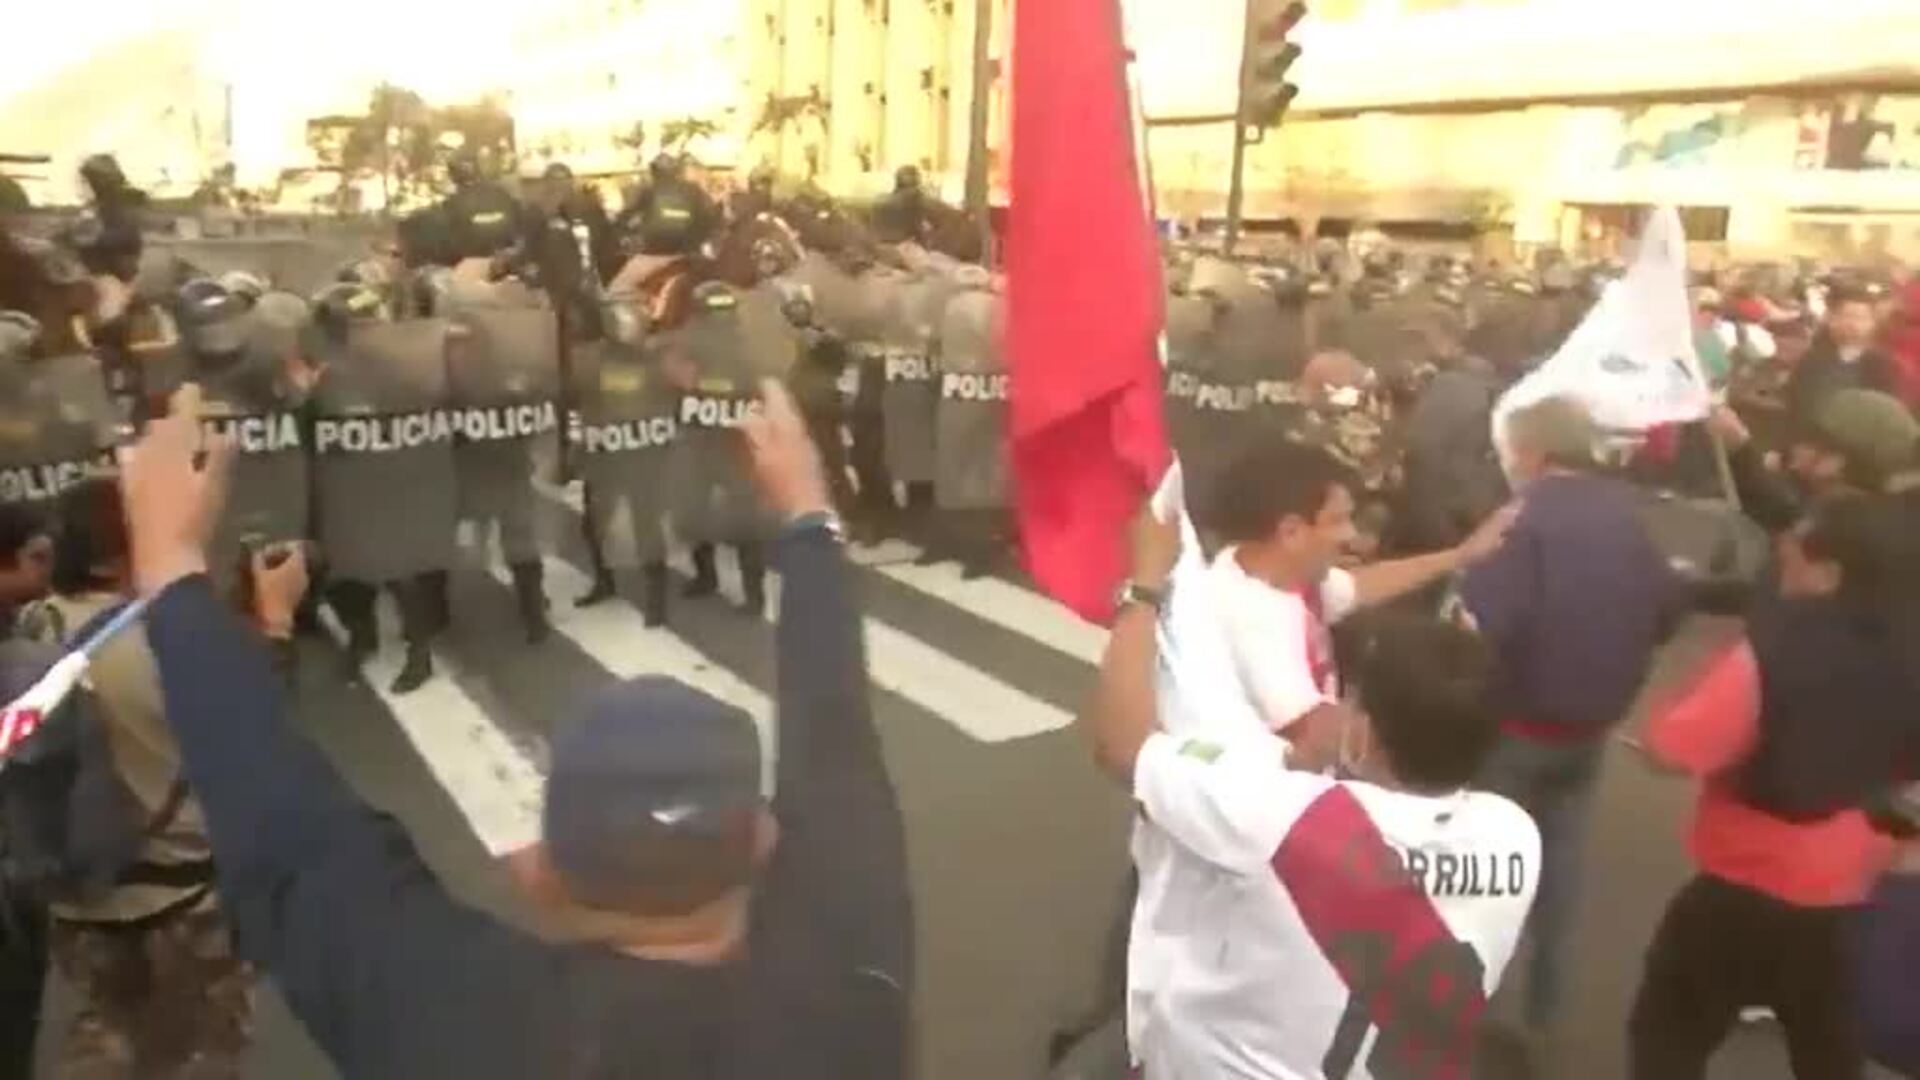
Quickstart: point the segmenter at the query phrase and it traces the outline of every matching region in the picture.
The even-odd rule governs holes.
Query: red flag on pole
[[[1090,621],[1110,618],[1113,592],[1126,572],[1125,526],[1157,482],[1169,459],[1156,346],[1162,315],[1159,257],[1135,156],[1119,0],[1015,0],[1011,203],[1006,248],[1012,475],[1026,566],[1043,590]]]

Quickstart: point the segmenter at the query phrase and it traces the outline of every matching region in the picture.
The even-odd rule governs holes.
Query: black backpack
[[[177,816],[187,796],[184,780],[176,780],[158,812],[150,818],[118,772],[96,698],[79,687],[37,731],[0,759],[0,888],[12,895],[83,904],[101,899],[119,885],[157,878],[144,872],[139,857],[146,841],[166,828]],[[10,702],[31,687],[65,652],[60,645],[17,639],[0,642],[0,701]],[[41,605],[37,614],[52,621],[53,635],[61,641],[84,641],[120,609],[116,605],[68,635],[52,605]],[[169,868],[163,883],[177,883],[182,871]],[[198,867],[194,876],[210,880],[210,868]]]

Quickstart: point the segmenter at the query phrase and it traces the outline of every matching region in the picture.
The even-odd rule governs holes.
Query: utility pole
[[[969,147],[964,195],[965,207],[982,233],[982,251],[988,253],[990,262],[992,234],[989,183],[989,135],[991,111],[991,91],[994,80],[993,61],[991,56],[993,0],[974,0],[972,83],[969,129]]]

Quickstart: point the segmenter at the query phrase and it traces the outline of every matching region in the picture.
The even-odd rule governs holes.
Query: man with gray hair
[[[1599,472],[1597,450],[1601,433],[1584,405],[1558,396],[1515,411],[1505,422],[1509,452],[1522,509],[1503,549],[1467,573],[1461,590],[1466,609],[1497,654],[1493,707],[1501,711],[1502,737],[1482,776],[1483,787],[1514,799],[1534,817],[1543,838],[1542,875],[1533,919],[1534,945],[1525,990],[1524,1022],[1535,1040],[1549,1035],[1559,1010],[1563,960],[1573,922],[1589,810],[1609,731],[1623,719],[1646,679],[1656,650],[1679,613],[1680,584],[1641,524],[1636,495],[1626,482]]]

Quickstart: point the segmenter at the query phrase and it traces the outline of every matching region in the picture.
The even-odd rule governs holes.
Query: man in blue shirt
[[[1548,1036],[1559,1012],[1564,958],[1572,927],[1590,805],[1610,729],[1623,719],[1647,677],[1655,651],[1671,628],[1682,599],[1678,581],[1642,526],[1635,494],[1626,482],[1596,473],[1597,428],[1583,407],[1570,399],[1552,398],[1512,413],[1506,431],[1524,506],[1504,548],[1468,572],[1462,586],[1465,606],[1497,654],[1494,703],[1503,720],[1503,737],[1483,775],[1483,787],[1513,799],[1533,816],[1543,835],[1542,875],[1533,918],[1534,944],[1526,986],[1524,1018],[1533,1035]]]
[[[547,943],[458,903],[421,860],[400,824],[361,803],[313,745],[293,731],[264,647],[225,607],[207,578],[205,549],[228,454],[217,447],[199,469],[192,403],[159,423],[121,461],[137,584],[153,601],[147,629],[189,779],[203,806],[220,871],[218,887],[244,956],[266,972],[343,1075],[359,1078],[599,1078],[893,1080],[905,1076],[912,934],[901,821],[871,718],[858,613],[819,461],[789,399],[769,385],[765,413],[744,426],[750,457],[765,499],[786,523],[776,546],[787,584],[779,630],[779,756],[774,799],[761,797],[757,734],[747,714],[671,680],[642,679],[610,687],[555,739],[540,843],[514,860],[523,882],[579,932],[574,943]],[[305,587],[298,563],[263,585],[287,593]]]

